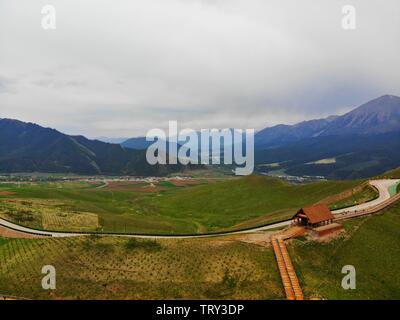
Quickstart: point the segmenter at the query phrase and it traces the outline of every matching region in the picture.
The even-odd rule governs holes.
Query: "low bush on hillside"
[[[162,247],[161,246],[157,241],[153,240],[140,240],[134,238],[128,239],[125,244],[125,247],[127,250],[142,249],[146,251],[160,251]]]

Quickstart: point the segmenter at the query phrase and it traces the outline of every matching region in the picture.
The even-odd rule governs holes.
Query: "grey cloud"
[[[2,92],[6,92],[10,91],[12,86],[15,84],[15,80],[14,80],[10,78],[4,77],[0,75],[0,93]]]
[[[5,79],[16,79],[12,82],[4,82],[0,77],[0,102],[2,116],[13,117],[55,127],[64,131],[92,136],[121,136],[142,135],[154,127],[167,127],[167,120],[179,120],[182,127],[202,128],[211,127],[235,127],[260,128],[282,122],[289,123],[343,112],[381,94],[399,94],[400,73],[396,67],[400,65],[399,18],[400,3],[396,0],[352,0],[358,11],[358,28],[354,31],[343,31],[340,26],[342,6],[349,3],[342,0],[148,0],[85,0],[52,0],[57,12],[57,30],[45,31],[40,28],[40,8],[49,2],[42,0],[0,0],[0,69]]]

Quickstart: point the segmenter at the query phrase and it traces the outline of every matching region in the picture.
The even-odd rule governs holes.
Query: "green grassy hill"
[[[92,236],[87,238],[41,239],[0,239],[0,294],[4,294],[30,298],[51,299],[284,299],[283,290],[272,249],[255,244],[245,243],[231,237],[218,237],[210,239],[163,240],[138,240],[134,241],[118,238]],[[329,242],[305,241],[305,239],[292,240],[288,248],[306,298],[341,299],[400,299],[400,202],[379,215],[345,222],[346,235]],[[44,263],[54,265],[57,270],[57,290],[53,292],[43,291],[40,286],[41,275],[40,270]],[[344,265],[353,265],[356,269],[357,290],[344,290],[341,286],[342,277],[341,270]]]
[[[202,233],[250,227],[274,222],[290,218],[298,208],[315,203],[322,199],[351,188],[360,183],[359,181],[329,181],[303,185],[294,185],[271,178],[256,176],[228,180],[201,185],[185,187],[178,187],[161,185],[154,187],[125,189],[107,188],[102,189],[69,187],[65,188],[58,186],[51,187],[47,185],[21,185],[21,187],[0,187],[0,215],[8,219],[26,225],[42,229],[80,231],[93,231],[143,233]],[[12,194],[4,196],[4,192]]]
[[[281,288],[279,275],[272,250],[258,245],[234,241],[226,241],[222,238],[214,239],[182,240],[161,240],[156,242],[147,240],[136,240],[133,246],[130,240],[118,238],[89,238],[38,239],[32,240],[23,239],[5,240],[0,238],[0,295],[9,295],[34,299],[280,299],[284,298]],[[41,288],[41,267],[47,264],[53,265],[57,272],[57,289],[53,291],[46,291]]]
[[[231,229],[236,226],[247,227],[251,225],[271,223],[289,218],[302,206],[313,204],[330,195],[334,195],[351,188],[360,183],[359,181],[329,181],[303,185],[293,185],[277,179],[257,176],[251,176],[240,179],[223,181],[219,183],[195,187],[173,192],[156,197],[148,197],[139,199],[137,205],[146,209],[149,213],[181,219],[194,220],[208,231],[215,231],[223,229]]]
[[[400,168],[399,168],[392,170],[388,171],[383,174],[377,177],[380,178],[386,178],[399,179],[400,177]]]
[[[5,239],[0,237],[0,295],[4,294],[30,298],[51,299],[285,299],[272,248],[240,241],[234,237],[218,237],[207,239],[163,240],[153,241],[91,236],[86,238],[42,239]],[[378,215],[344,222],[346,234],[330,242],[307,241],[303,238],[292,240],[288,246],[289,251],[306,298],[341,299],[400,299],[400,202]],[[57,270],[57,290],[53,292],[44,291],[40,288],[41,268],[44,264],[54,265]],[[356,269],[357,290],[344,290],[341,286],[342,277],[341,270],[344,265],[353,265]]]
[[[306,242],[295,240],[290,248],[290,252],[303,289],[307,297],[316,297],[328,299],[400,299],[400,202],[392,207],[382,211],[383,215],[367,217],[346,222],[345,226],[347,235],[330,243]],[[356,269],[356,290],[344,290],[341,286],[342,277],[341,270],[344,265],[353,265]]]

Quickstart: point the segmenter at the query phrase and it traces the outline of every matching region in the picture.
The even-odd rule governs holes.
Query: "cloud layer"
[[[0,0],[0,117],[11,117],[57,128],[68,133],[111,137],[140,135],[155,127],[166,127],[169,120],[178,120],[182,126],[196,129],[213,127],[260,128],[282,122],[287,123],[340,113],[381,94],[400,94],[400,19],[400,3],[396,0],[357,0],[351,2],[357,8],[357,30],[347,32],[341,28],[342,8],[348,2],[339,0],[268,0],[121,0],[117,1],[105,0]],[[50,3],[57,9],[57,29],[44,31],[41,27],[41,7]]]

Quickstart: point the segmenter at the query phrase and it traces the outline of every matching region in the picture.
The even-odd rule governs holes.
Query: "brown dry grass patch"
[[[41,237],[36,235],[35,235],[17,231],[12,229],[7,228],[2,226],[0,226],[0,235],[1,237],[10,238],[24,238],[28,239],[35,238]]]
[[[13,195],[17,194],[15,192],[7,191],[0,191],[0,195],[8,196]]]

